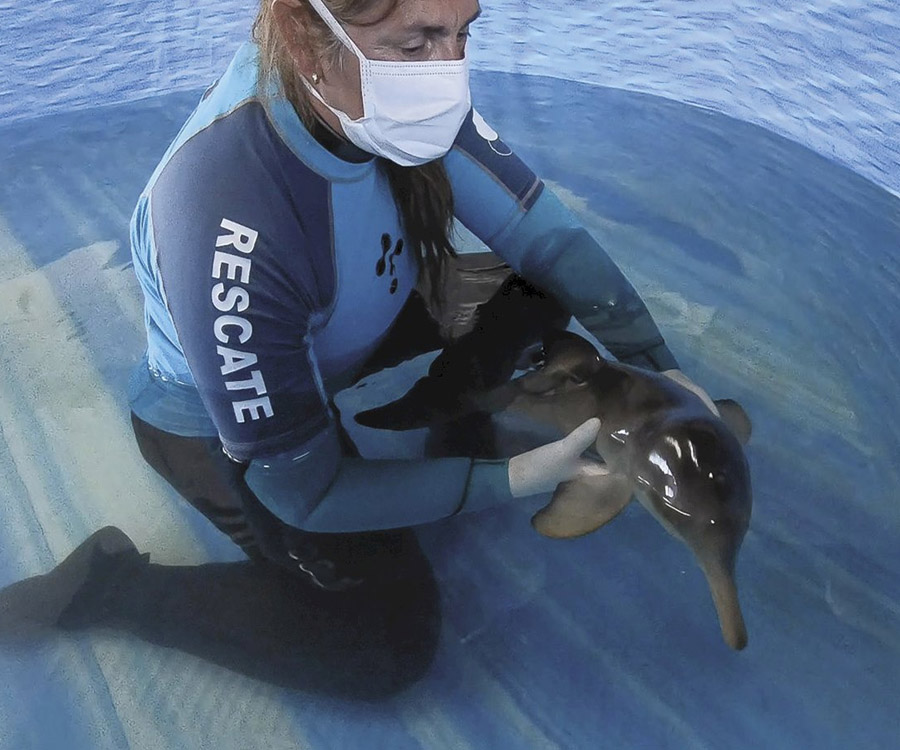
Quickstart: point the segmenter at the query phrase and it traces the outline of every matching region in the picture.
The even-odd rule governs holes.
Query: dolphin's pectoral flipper
[[[533,516],[532,525],[542,535],[553,538],[569,538],[581,536],[594,531],[609,522],[625,508],[632,498],[632,482],[622,474],[611,474],[604,468],[599,473],[560,484],[549,504]]]
[[[740,404],[733,400],[729,399],[719,399],[714,402],[718,408],[721,418],[735,435],[742,445],[746,445],[752,433],[752,425],[748,416]]]

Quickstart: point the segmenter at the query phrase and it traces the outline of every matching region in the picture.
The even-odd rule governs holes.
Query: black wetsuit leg
[[[242,489],[236,478],[237,472],[227,465],[228,459],[223,454],[220,460],[215,454],[221,454],[221,443],[217,438],[183,437],[158,429],[131,413],[131,423],[138,446],[146,462],[186,500],[245,552],[250,559],[258,560],[263,557],[260,547],[247,519]]]
[[[351,588],[363,581],[388,581],[398,576],[397,550],[409,545],[402,530],[331,534],[304,531],[285,524],[262,504],[243,480],[245,466],[231,461],[222,451],[221,443],[215,438],[182,437],[158,429],[132,414],[131,419],[136,440],[144,458],[178,493],[240,547],[250,559],[260,563],[271,563],[299,574],[322,588],[341,590]]]

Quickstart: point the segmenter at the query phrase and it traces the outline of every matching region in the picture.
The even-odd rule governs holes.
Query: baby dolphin
[[[484,390],[461,390],[432,374],[420,380],[406,395],[388,405],[357,414],[359,424],[388,429],[405,429],[435,425],[475,412],[524,417],[563,436],[594,416],[602,423],[595,447],[604,462],[594,474],[559,485],[549,504],[533,516],[533,527],[543,535],[556,538],[578,537],[600,528],[624,509],[634,496],[672,534],[691,549],[705,575],[712,594],[724,640],[734,649],[743,649],[748,641],[734,577],[737,554],[750,521],[752,500],[750,472],[742,447],[750,437],[751,424],[744,410],[734,400],[716,400],[717,417],[695,393],[662,374],[603,359],[589,342],[569,331],[557,331],[544,337],[544,365],[500,386]]]

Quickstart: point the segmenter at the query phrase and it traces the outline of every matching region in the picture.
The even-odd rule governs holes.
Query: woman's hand
[[[509,462],[509,479],[511,494],[516,498],[554,491],[559,484],[573,479],[580,475],[598,473],[603,465],[598,461],[582,457],[583,452],[594,444],[600,429],[600,420],[595,417],[586,421],[564,438],[511,458]]]
[[[691,380],[679,369],[670,369],[661,373],[696,394],[716,416],[721,416],[717,407],[705,390]]]

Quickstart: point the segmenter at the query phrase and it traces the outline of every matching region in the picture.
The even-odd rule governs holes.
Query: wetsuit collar
[[[373,159],[373,155],[361,149],[341,136],[315,113],[310,131],[314,138],[329,151],[342,160],[355,163],[363,163]]]

